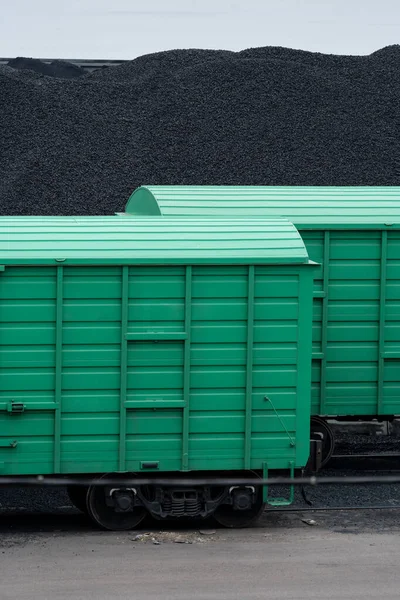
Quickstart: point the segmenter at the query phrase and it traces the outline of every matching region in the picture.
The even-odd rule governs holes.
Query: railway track
[[[303,513],[308,512],[334,512],[357,511],[369,511],[400,510],[400,503],[397,505],[378,505],[366,506],[362,505],[338,506],[325,506],[287,507],[266,508],[265,512],[268,513],[276,512],[283,513],[281,512],[295,513],[299,512]]]
[[[363,453],[361,454],[336,454],[331,457],[328,464],[326,465],[328,469],[337,470],[377,471],[382,472],[395,471],[400,472],[400,453],[379,453],[375,454],[369,453]]]

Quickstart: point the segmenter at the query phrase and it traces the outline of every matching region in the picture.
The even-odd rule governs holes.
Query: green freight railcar
[[[106,474],[119,474],[120,485],[70,488],[71,499],[98,524],[109,529],[134,528],[148,512],[159,518],[174,516],[214,516],[224,525],[244,525],[258,516],[268,498],[268,490],[258,487],[184,486],[126,486],[126,474],[181,474],[267,475],[283,469],[287,474],[305,466],[309,455],[309,439],[313,265],[294,225],[283,219],[214,220],[161,218],[123,219],[116,217],[0,218],[0,475],[59,474],[87,475],[96,479]]]
[[[291,220],[298,229],[306,245],[310,258],[321,265],[316,274],[314,294],[312,419],[312,430],[324,434],[324,463],[333,451],[333,436],[326,417],[367,419],[374,418],[389,419],[400,413],[400,187],[341,187],[203,186],[141,187],[133,193],[126,206],[126,214],[157,214],[195,217],[208,215],[212,217],[282,216]]]

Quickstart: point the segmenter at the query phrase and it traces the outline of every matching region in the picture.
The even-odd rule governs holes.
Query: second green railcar
[[[400,415],[400,187],[358,187],[192,186],[139,187],[132,195],[126,206],[126,213],[135,215],[150,214],[214,218],[259,216],[265,218],[282,216],[293,222],[299,231],[306,245],[310,258],[320,264],[316,275],[314,292],[312,416],[314,430],[324,434],[324,463],[333,452],[333,435],[326,418],[390,419]]]

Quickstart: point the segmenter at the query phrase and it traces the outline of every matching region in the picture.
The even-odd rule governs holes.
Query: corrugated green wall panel
[[[307,461],[310,388],[307,373],[307,361],[299,374],[301,358],[308,349],[310,360],[312,271],[307,267],[256,267],[254,273],[254,299],[249,310],[249,266],[213,267],[129,267],[124,278],[122,266],[108,267],[62,267],[58,272],[60,294],[57,298],[57,268],[9,267],[0,276],[0,445],[17,440],[17,448],[0,448],[0,473],[31,473],[116,471],[120,469],[139,470],[141,461],[158,461],[160,470],[261,468],[264,460],[271,468],[288,467],[290,459],[300,466]],[[7,407],[11,401],[25,403],[23,414],[8,414]],[[26,293],[25,277],[32,293]],[[246,368],[250,359],[250,378]]]
[[[314,298],[313,350],[314,354],[313,371],[312,414],[351,415],[400,414],[400,234],[396,231],[354,231],[330,231],[328,248],[329,256],[326,262],[324,252],[324,232],[301,231],[311,259],[321,261],[321,271],[315,283],[315,290],[327,292],[326,298]],[[382,260],[382,245],[387,235],[387,258]],[[321,346],[324,324],[326,322],[325,349]],[[323,269],[327,269],[326,289],[324,291]],[[323,302],[326,307],[326,321],[323,321]],[[321,391],[321,375],[326,383]],[[323,359],[316,356],[324,352]]]

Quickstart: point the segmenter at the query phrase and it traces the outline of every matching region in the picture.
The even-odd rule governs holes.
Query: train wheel
[[[123,483],[127,478],[123,475],[109,474],[102,477],[111,477],[120,479],[121,483],[116,485],[110,486],[93,485],[88,489],[86,499],[87,512],[90,518],[99,526],[103,529],[108,530],[121,531],[133,529],[141,523],[147,515],[147,511],[143,506],[133,506],[134,495],[130,489]]]
[[[249,526],[255,522],[261,515],[264,511],[265,507],[265,503],[263,501],[263,492],[261,487],[256,487],[256,502],[247,510],[236,510],[230,505],[221,504],[213,514],[214,519],[221,525],[227,528],[244,528]]]
[[[87,514],[86,498],[87,494],[88,488],[87,486],[68,486],[67,492],[69,499],[73,505],[75,507],[83,513]]]
[[[327,464],[333,453],[335,444],[334,439],[334,435],[332,429],[325,420],[320,417],[311,417],[311,434],[322,434],[322,451],[321,468]]]

